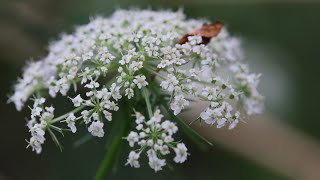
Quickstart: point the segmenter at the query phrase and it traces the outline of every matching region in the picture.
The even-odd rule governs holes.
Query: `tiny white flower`
[[[50,113],[53,113],[55,109],[53,106],[49,106],[51,107],[45,107],[45,110]]]
[[[36,107],[32,109],[31,112],[31,118],[33,118],[37,116],[40,116],[42,111],[43,111],[43,109],[39,107]]]
[[[83,72],[79,75],[82,76],[81,84],[83,84],[87,82],[89,80],[87,79],[92,79],[92,75],[89,68],[87,66],[84,71],[85,72]]]
[[[163,129],[164,129],[171,135],[177,132],[178,128],[177,127],[174,123],[169,121],[170,120],[165,120],[167,121],[164,121],[161,125]]]
[[[142,124],[138,124],[136,127],[136,129],[140,131],[141,129],[142,131],[143,125]]]
[[[137,133],[132,131],[131,131],[127,137],[128,138],[126,138],[129,143],[130,146],[133,147],[135,143],[139,141],[139,137]]]
[[[86,91],[86,96],[89,97],[93,96],[94,94],[94,92],[92,91],[88,91],[87,93]]]
[[[225,118],[221,118],[217,120],[217,128],[221,128],[225,126],[227,121]]]
[[[164,136],[163,140],[165,141],[163,142],[169,143],[174,141],[175,140],[171,137],[173,136]]]
[[[166,165],[166,163],[164,159],[160,159],[155,156],[151,156],[150,158],[149,156],[149,166],[153,169],[154,169],[155,172],[157,172],[163,169],[161,168]]]
[[[34,138],[36,137],[31,137],[30,140],[28,147],[30,146],[32,147],[32,151],[36,151],[37,154],[40,154],[42,150],[42,146],[40,145],[43,144],[39,142],[38,139]]]
[[[134,90],[131,88],[127,88],[125,91],[125,96],[129,97],[127,98],[130,99],[134,96]]]
[[[118,111],[119,109],[119,108],[115,102],[113,101],[107,101],[104,106],[105,108],[109,110]]]
[[[211,109],[207,109],[206,111],[201,112],[200,116],[202,120],[208,120],[211,116],[211,114],[209,110]]]
[[[98,112],[94,112],[92,115],[93,120],[96,121],[100,121],[99,113]]]
[[[88,52],[82,55],[83,62],[84,61],[91,59],[93,55],[93,52],[91,51]]]
[[[118,86],[114,83],[111,85],[110,92],[110,93],[114,100],[115,98],[116,101],[122,98],[122,96],[120,94],[120,87]]]
[[[79,107],[83,101],[83,100],[80,95],[77,95],[76,97],[72,99],[72,101],[75,107]]]
[[[202,37],[200,36],[188,36],[188,40],[191,45],[196,45],[202,42]]]
[[[182,162],[186,161],[188,153],[187,155],[187,149],[185,145],[186,144],[180,143],[178,144],[177,145],[175,149],[174,147],[174,150],[176,154],[175,158],[174,159],[175,162],[178,163],[184,163]]]
[[[85,85],[85,87],[90,89],[97,88],[100,86],[98,82],[90,80],[92,81],[90,83]]]
[[[102,98],[106,100],[110,98],[111,97],[111,93],[109,92],[107,88],[105,88],[101,89],[99,92],[98,90],[96,96],[98,99],[102,99]]]
[[[172,74],[168,74],[167,79],[167,80],[162,81],[160,85],[162,88],[168,90],[170,92],[172,92],[173,91],[175,86],[178,85],[179,82],[176,77]]]
[[[103,114],[104,114],[106,119],[109,121],[113,120],[112,119],[112,113],[109,112],[105,110],[104,109]]]
[[[174,111],[174,115],[176,115],[180,113],[183,108],[184,110],[185,106],[188,106],[189,105],[189,101],[185,100],[184,96],[181,94],[175,96],[173,102],[170,104],[170,108]]]
[[[35,124],[30,130],[32,137],[33,137],[38,141],[41,143],[43,143],[45,140],[45,136],[44,138],[45,132],[43,129],[44,127],[40,125],[42,124]]]
[[[139,61],[141,62],[134,61],[130,63],[132,64],[129,65],[129,70],[132,71],[136,71],[142,68],[143,66],[143,62]]]
[[[138,161],[140,157],[140,154],[133,151],[132,150],[129,154],[127,161],[128,162],[124,165],[128,165],[128,164],[132,167],[139,168],[140,166],[139,161]]]
[[[85,110],[81,112],[82,117],[85,123],[85,124],[89,124],[91,121],[91,117],[89,117],[89,111]]]
[[[136,121],[134,121],[138,124],[142,123],[145,119],[145,117],[139,112],[135,112]]]
[[[239,122],[239,121],[240,120],[236,119],[232,121],[228,128],[230,130],[235,128]]]
[[[74,113],[70,113],[68,117],[62,122],[66,122],[68,127],[69,127],[72,132],[74,133],[78,130],[77,129],[75,125],[76,117],[75,118]]]
[[[104,124],[100,121],[93,121],[89,127],[88,126],[88,130],[93,136],[102,137],[104,136],[104,132],[103,128]]]
[[[133,81],[138,87],[140,90],[143,86],[147,86],[148,84],[147,80],[146,82],[146,77],[143,75],[137,75]]]
[[[34,105],[33,106],[34,108],[45,103],[46,99],[42,97],[40,98],[34,99]]]
[[[162,155],[166,155],[170,153],[169,148],[167,145],[164,145],[160,147],[160,151]]]

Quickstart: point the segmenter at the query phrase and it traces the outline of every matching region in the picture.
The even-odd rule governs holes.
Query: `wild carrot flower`
[[[150,167],[156,172],[162,170],[169,160],[167,155],[174,153],[173,162],[182,163],[186,161],[189,155],[186,145],[179,140],[175,140],[174,136],[179,130],[176,116],[186,109],[190,104],[190,99],[208,102],[208,107],[200,113],[198,119],[210,125],[215,125],[218,129],[227,126],[231,130],[240,122],[243,116],[240,111],[246,114],[262,113],[264,99],[257,90],[260,74],[251,73],[248,66],[244,61],[240,40],[230,35],[225,27],[208,41],[206,36],[188,34],[208,21],[202,20],[186,19],[182,12],[139,10],[118,10],[110,18],[98,17],[92,19],[89,24],[78,26],[73,34],[63,34],[59,40],[49,44],[49,54],[38,61],[28,63],[22,75],[18,80],[9,101],[15,104],[17,110],[21,110],[29,100],[33,100],[30,119],[27,124],[31,134],[28,144],[36,153],[40,153],[48,133],[59,146],[60,144],[54,132],[57,131],[61,133],[66,130],[77,133],[77,127],[83,125],[93,136],[102,137],[107,136],[109,131],[105,131],[105,125],[112,121],[114,112],[124,109],[135,110],[135,122],[131,118],[114,120],[135,123],[135,128],[125,138],[133,149],[129,154],[126,164],[136,168],[140,167],[139,159],[146,154]],[[47,99],[56,98],[58,94],[62,95],[74,105],[73,109],[63,115],[55,117],[53,107],[45,105]],[[188,33],[184,44],[178,41]],[[122,107],[120,101],[131,102]],[[71,88],[75,91],[77,95],[70,95]]]

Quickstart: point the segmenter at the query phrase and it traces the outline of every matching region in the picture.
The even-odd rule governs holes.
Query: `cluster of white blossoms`
[[[32,108],[30,108],[31,110],[31,117],[27,124],[27,128],[28,127],[31,134],[31,137],[29,141],[26,142],[28,142],[28,146],[31,146],[33,151],[36,151],[37,154],[41,153],[42,149],[42,144],[44,143],[45,139],[44,135],[45,135],[46,130],[49,128],[48,123],[50,123],[54,117],[53,113],[55,109],[51,106],[52,107],[44,107],[45,100],[44,98],[40,98],[38,99],[34,99],[34,103]],[[55,126],[52,126],[52,128],[56,128]],[[61,129],[57,128],[58,129],[60,130]]]
[[[231,36],[225,27],[207,44],[202,43],[204,37],[188,35],[186,43],[179,43],[180,38],[209,21],[190,19],[186,19],[182,12],[139,10],[118,10],[109,18],[99,17],[93,18],[88,25],[78,26],[73,34],[63,34],[60,40],[50,43],[48,50],[48,55],[39,61],[29,63],[26,67],[22,76],[14,87],[14,91],[8,102],[14,102],[17,110],[21,110],[29,99],[34,99],[34,104],[31,108],[31,119],[27,122],[32,136],[28,142],[35,152],[40,153],[45,139],[45,135],[48,130],[54,141],[59,144],[53,130],[61,132],[67,130],[57,125],[66,126],[68,130],[76,134],[78,125],[85,125],[88,132],[97,137],[105,137],[105,124],[113,119],[113,113],[123,108],[133,109],[130,104],[139,104],[138,112],[155,112],[148,122],[141,114],[136,113],[137,132],[131,132],[126,138],[132,148],[136,144],[141,148],[130,152],[127,163],[134,167],[139,167],[139,158],[142,152],[146,151],[150,167],[156,171],[160,171],[166,162],[163,156],[169,154],[171,148],[176,154],[174,161],[181,164],[187,157],[187,149],[185,145],[174,141],[172,135],[176,133],[178,129],[174,122],[168,120],[162,121],[163,117],[155,107],[166,106],[176,116],[189,106],[190,99],[208,102],[209,106],[199,115],[199,119],[210,125],[214,124],[219,128],[226,126],[231,130],[239,123],[244,115],[239,113],[244,107],[244,114],[251,114],[262,113],[264,99],[257,90],[260,75],[251,73],[243,57],[239,39]],[[65,114],[54,118],[54,107],[44,107],[45,97],[54,98],[58,95],[70,99],[75,107]],[[125,107],[118,107],[120,101],[132,101]],[[161,103],[156,96],[167,97]],[[131,121],[127,119],[117,119],[114,121]],[[148,91],[149,97],[144,93]]]
[[[187,154],[187,149],[184,143],[175,142],[172,136],[178,131],[178,127],[174,123],[169,120],[162,121],[163,115],[161,114],[159,109],[157,109],[151,118],[148,120],[139,112],[135,113],[136,121],[136,130],[139,132],[131,131],[126,138],[129,143],[130,147],[135,147],[135,143],[139,148],[135,150],[130,152],[127,161],[126,165],[130,165],[132,167],[139,168],[140,166],[139,160],[140,156],[144,152],[146,152],[148,157],[149,162],[149,166],[156,172],[163,169],[161,168],[166,165],[166,160],[161,158],[164,156],[170,154],[170,149],[175,152],[174,162],[178,163],[182,163],[186,161],[188,153]]]

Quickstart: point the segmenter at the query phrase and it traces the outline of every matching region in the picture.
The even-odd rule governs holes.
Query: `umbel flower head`
[[[27,125],[32,135],[27,144],[37,153],[41,153],[47,132],[60,147],[60,143],[54,132],[57,131],[61,133],[66,130],[76,133],[79,126],[85,126],[92,136],[101,137],[108,136],[105,124],[112,122],[114,112],[125,109],[134,112],[135,119],[130,118],[113,120],[126,122],[124,126],[130,127],[130,124],[136,126],[128,135],[122,135],[133,149],[129,154],[126,164],[136,168],[140,167],[139,159],[143,154],[147,156],[149,166],[156,172],[162,169],[169,161],[165,157],[174,153],[173,162],[182,163],[186,161],[189,154],[185,144],[174,139],[178,129],[178,115],[189,106],[191,100],[205,101],[209,106],[199,114],[199,121],[221,128],[225,126],[229,129],[233,129],[245,115],[260,113],[263,109],[263,98],[257,90],[260,74],[251,73],[248,66],[244,61],[239,39],[230,35],[225,27],[216,30],[214,36],[207,38],[194,31],[210,21],[191,19],[186,19],[182,12],[139,10],[117,10],[110,18],[98,17],[92,19],[89,24],[76,27],[75,32],[71,34],[63,34],[59,40],[50,43],[47,56],[37,61],[28,63],[24,70],[23,74],[14,87],[14,91],[8,102],[14,102],[17,110],[21,110],[30,99],[34,102],[30,107],[31,115]],[[59,94],[75,106],[61,116],[55,117],[54,113],[55,107],[45,105],[48,99],[54,98]],[[126,106],[121,106],[120,101],[127,101]],[[180,38],[185,38],[182,44]],[[211,28],[206,24],[206,28]]]

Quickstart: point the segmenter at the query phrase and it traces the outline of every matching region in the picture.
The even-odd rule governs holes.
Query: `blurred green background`
[[[26,143],[24,139],[30,137],[24,122],[29,113],[27,109],[18,113],[12,104],[6,104],[7,97],[17,77],[21,75],[23,65],[32,58],[36,59],[45,55],[48,42],[57,38],[61,32],[72,32],[74,25],[87,23],[90,16],[101,15],[109,16],[117,8],[133,8],[169,9],[176,10],[182,7],[188,18],[198,18],[219,19],[225,22],[231,33],[243,39],[247,57],[254,71],[263,73],[261,88],[266,97],[267,112],[311,136],[320,142],[320,122],[318,111],[320,99],[319,95],[320,89],[319,73],[320,61],[319,57],[320,27],[320,3],[313,2],[297,1],[270,2],[266,1],[243,1],[178,0],[121,0],[93,0],[89,1],[77,0],[46,0],[2,1],[0,3],[0,59],[1,87],[0,164],[0,179],[50,179],[91,179],[99,165],[106,149],[105,140],[97,139],[84,144],[79,149],[73,146],[73,141],[78,140],[81,136],[66,136],[62,142],[65,148],[62,154],[52,142],[46,143],[42,155],[36,155],[29,150],[25,149]],[[212,148],[204,151],[196,147],[189,146],[192,155],[186,163],[180,166],[175,166],[175,172],[163,171],[157,174],[153,173],[146,163],[141,166],[145,168],[135,169],[124,166],[127,150],[125,145],[116,163],[112,173],[107,174],[109,179],[144,179],[148,178],[157,179],[217,179],[221,180],[240,179],[268,180],[272,179],[281,180],[287,178],[241,156],[223,148],[218,143]]]

